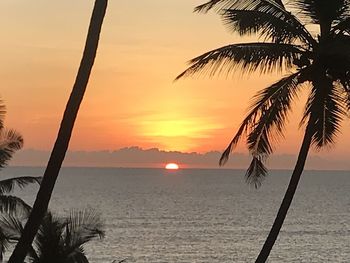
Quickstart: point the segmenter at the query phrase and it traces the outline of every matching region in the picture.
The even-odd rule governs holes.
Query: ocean
[[[210,169],[184,169],[176,171],[169,171],[160,169],[96,168],[62,168],[50,205],[50,210],[63,215],[69,213],[70,209],[93,208],[100,212],[105,222],[106,235],[104,239],[91,242],[85,249],[91,263],[102,263],[127,258],[127,262],[175,262],[179,263],[206,262],[214,263],[237,262],[253,262],[259,251],[267,235],[278,209],[289,180],[291,171],[271,171],[261,188],[256,190],[245,183],[243,170]],[[350,172],[340,171],[305,171],[283,228],[269,258],[269,262],[350,262]],[[33,175],[38,176],[42,175],[43,168],[11,167],[0,172],[2,177]],[[29,202],[33,202],[38,186],[15,192]]]

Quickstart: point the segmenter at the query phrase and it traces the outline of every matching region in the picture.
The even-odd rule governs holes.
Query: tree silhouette
[[[297,0],[286,3],[280,0],[212,0],[195,8],[196,12],[206,12],[214,8],[221,16],[228,27],[234,32],[238,32],[241,36],[255,34],[264,40],[260,42],[234,44],[222,47],[208,52],[191,60],[189,68],[177,77],[177,79],[200,72],[206,73],[210,75],[218,74],[224,71],[229,72],[240,70],[246,73],[257,71],[264,73],[270,73],[274,70],[292,72],[270,86],[258,92],[249,108],[250,110],[240,127],[220,159],[220,165],[225,164],[231,152],[242,137],[246,137],[247,146],[252,157],[252,161],[246,173],[246,181],[258,187],[267,174],[267,169],[264,164],[269,155],[273,153],[275,139],[282,136],[293,102],[301,91],[306,89],[309,93],[301,123],[305,130],[304,137],[295,167],[286,192],[271,230],[256,261],[265,263],[276,240],[290,206],[306,161],[310,146],[319,149],[329,145],[333,145],[340,129],[342,120],[348,116],[350,108],[350,1],[342,0]],[[307,29],[306,24],[318,26],[319,31],[316,37]]]
[[[45,216],[39,228],[39,230],[29,251],[26,261],[28,263],[87,263],[89,262],[85,254],[84,245],[94,239],[104,237],[103,224],[99,215],[93,210],[86,209],[86,210],[77,211],[73,210],[68,217],[56,217],[49,211]],[[5,216],[0,219],[0,227],[2,230],[2,237],[7,242],[6,245],[13,243],[18,242],[23,231],[23,221],[17,217],[9,215]]]
[[[94,62],[97,50],[101,30],[107,6],[108,0],[96,0],[91,19],[84,51],[76,79],[64,113],[57,137],[46,168],[41,185],[34,204],[32,211],[24,228],[21,238],[17,244],[9,260],[9,263],[18,263],[23,262],[26,255],[37,232],[42,220],[45,215],[54,187],[57,178],[69,144],[74,125],[88,82],[89,78]]]
[[[0,180],[0,212],[2,215],[7,214],[11,216],[27,217],[31,209],[31,208],[25,201],[18,197],[11,194],[16,186],[21,189],[25,187],[29,184],[36,183],[40,184],[42,178],[38,177],[23,176],[19,177],[11,178]],[[13,156],[15,152],[23,147],[23,139],[21,135],[14,130],[10,129],[9,130],[4,128],[4,120],[6,112],[6,108],[2,101],[0,101],[0,170],[7,166],[8,162]],[[1,228],[0,229],[0,261],[2,261],[4,251],[7,245],[7,241]]]

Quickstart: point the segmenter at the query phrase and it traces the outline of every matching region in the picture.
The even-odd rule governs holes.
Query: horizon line
[[[113,166],[76,166],[72,165],[66,166],[63,165],[62,168],[87,168],[92,169],[90,168],[97,169],[137,169],[162,170],[166,170],[165,168],[159,167],[145,167],[139,166],[141,167]],[[248,170],[244,168],[228,168],[222,167],[224,168],[217,167],[219,168],[201,167],[180,167],[179,170],[227,170],[240,171],[244,171]],[[3,170],[10,168],[46,168],[46,166],[40,166],[32,165],[34,166],[26,165],[10,165],[2,169]],[[346,172],[350,172],[350,168],[349,170],[345,169],[304,169],[304,171],[323,171]],[[272,169],[268,169],[268,171],[293,171],[293,169],[287,169],[280,168],[282,169],[270,168]]]

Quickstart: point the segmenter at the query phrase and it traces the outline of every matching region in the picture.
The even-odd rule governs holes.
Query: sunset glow
[[[137,146],[144,148],[158,148],[162,150],[188,152],[203,152],[223,149],[230,140],[235,128],[239,125],[249,100],[256,90],[250,87],[262,86],[274,80],[275,76],[244,81],[231,78],[190,78],[174,82],[174,78],[186,67],[186,61],[195,56],[214,47],[234,41],[217,17],[194,15],[192,11],[198,1],[184,1],[166,2],[158,0],[151,2],[142,0],[134,4],[121,4],[117,1],[111,1],[101,37],[98,53],[87,91],[73,133],[70,150],[98,151],[103,150],[116,150],[124,147]],[[55,3],[54,9],[51,2],[40,5],[43,10],[38,17],[35,12],[27,12],[34,7],[24,0],[19,0],[16,4],[10,1],[0,2],[0,28],[4,35],[4,40],[0,44],[3,51],[0,66],[2,77],[1,98],[5,100],[8,110],[7,125],[15,128],[24,135],[26,149],[50,150],[55,138],[65,103],[72,87],[75,74],[78,67],[93,2],[80,1],[71,7],[71,1],[65,0]],[[134,22],[128,21],[131,13],[135,14]],[[233,92],[238,83],[241,92]],[[138,25],[147,25],[146,31]],[[169,9],[175,11],[164,16]],[[178,39],[188,39],[176,44]],[[208,39],[207,30],[212,33]],[[57,13],[66,15],[57,17]],[[142,9],[134,7],[142,5]],[[178,17],[182,17],[180,25]],[[240,101],[233,105],[232,101]],[[193,37],[193,32],[199,33]],[[76,14],[80,14],[78,20]]]
[[[165,167],[165,169],[170,170],[178,170],[179,168],[178,164],[174,163],[168,163]]]
[[[76,151],[113,151],[126,147],[136,146],[145,149],[157,148],[164,151],[199,152],[222,151],[229,143],[247,112],[251,97],[258,91],[273,83],[283,75],[279,73],[263,75],[257,73],[242,77],[240,70],[229,76],[221,75],[210,78],[204,74],[174,82],[175,77],[187,67],[186,61],[212,49],[229,44],[247,41],[237,35],[233,35],[225,28],[217,15],[199,15],[192,12],[198,1],[151,1],[141,0],[136,2],[110,1],[96,60],[86,93],[74,129],[69,149]],[[70,93],[80,61],[93,1],[70,1],[42,2],[37,10],[28,0],[9,1],[0,1],[0,29],[3,34],[3,40],[0,44],[1,56],[0,68],[1,82],[1,97],[6,103],[7,111],[6,124],[23,134],[26,149],[51,150],[67,99]],[[299,127],[303,102],[308,94],[302,94],[290,120],[290,124],[286,126],[285,140],[280,140],[275,153],[294,154],[298,151],[302,137],[302,131]],[[350,130],[350,122],[345,122],[338,139],[339,143],[332,151],[333,158],[342,158],[350,153],[350,141],[346,137]],[[243,142],[236,147],[235,152],[248,153]],[[326,151],[319,154],[327,155]]]

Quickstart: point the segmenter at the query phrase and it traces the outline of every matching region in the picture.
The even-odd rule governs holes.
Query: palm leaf
[[[275,43],[292,43],[297,40],[299,40],[309,45],[308,39],[305,39],[303,31],[298,27],[288,18],[286,16],[284,12],[279,12],[274,10],[268,11],[262,8],[251,10],[229,9],[223,12],[222,16],[226,25],[234,32],[237,32],[241,35],[259,34],[260,36],[270,40]]]
[[[296,0],[292,2],[293,6],[299,10],[299,15],[301,15],[305,21],[310,21],[314,23],[321,24],[321,25],[326,23],[330,25],[335,21],[340,20],[343,16],[348,10],[349,1],[345,0],[330,0],[332,1],[324,0]]]
[[[0,195],[1,195],[12,192],[14,188],[16,185],[20,188],[22,189],[28,185],[34,183],[36,183],[40,185],[42,178],[43,177],[34,177],[28,176],[24,176],[22,177],[18,177],[6,179],[0,181]]]
[[[11,130],[1,130],[0,133],[0,168],[2,168],[6,166],[8,161],[11,159],[14,152],[22,148],[23,146],[23,139],[21,135],[14,130],[9,129]]]
[[[96,211],[87,209],[80,211],[72,211],[70,215],[66,220],[66,241],[71,248],[77,248],[88,242],[93,239],[98,237],[102,238],[104,236],[103,225],[99,215]]]
[[[72,263],[89,263],[89,262],[85,254],[85,252],[83,248],[80,247],[76,249],[69,254],[67,256],[67,262]]]
[[[11,215],[19,212],[22,213],[24,213],[24,215],[28,215],[29,214],[31,210],[31,206],[30,206],[24,201],[20,198],[15,196],[7,195],[0,195],[0,212],[3,213],[7,213]]]
[[[6,250],[8,250],[10,245],[10,241],[6,235],[1,227],[0,228],[0,262],[3,262],[3,256]]]
[[[317,73],[320,77],[314,79],[313,85],[306,106],[301,124],[302,126],[308,119],[308,122],[312,121],[313,133],[312,143],[318,148],[333,144],[336,137],[340,130],[340,123],[346,116],[346,98],[344,97],[345,93],[330,79],[318,71]],[[313,116],[312,120],[309,116]]]
[[[1,230],[11,244],[12,243],[18,241],[22,233],[23,229],[23,223],[19,218],[19,217],[8,214],[3,214],[0,218],[0,228]]]
[[[228,73],[234,70],[242,70],[245,74],[260,69],[260,73],[268,73],[273,71],[293,68],[293,61],[297,60],[305,53],[300,46],[288,44],[263,43],[259,42],[257,43],[248,43],[228,45],[208,52],[189,61],[190,67],[178,76],[176,79],[177,80],[183,77],[192,75],[199,72],[207,73],[211,76],[217,73],[221,73],[225,70]]]
[[[123,263],[127,261],[129,259],[127,258],[120,260],[113,260],[112,263]]]
[[[0,262],[2,262],[4,253],[10,248],[11,243],[18,240],[21,234],[21,230],[17,231],[17,218],[5,214],[0,217]]]
[[[262,180],[267,176],[267,170],[264,164],[265,159],[274,151],[271,143],[271,139],[275,139],[283,135],[284,126],[287,120],[287,115],[290,110],[292,101],[297,95],[298,89],[300,82],[300,73],[291,78],[286,77],[282,86],[278,86],[277,91],[275,87],[265,89],[257,94],[254,105],[253,103],[253,108],[260,107],[260,115],[255,122],[247,138],[248,147],[253,158],[246,174],[246,179],[247,183],[252,184],[257,188],[261,186]],[[266,97],[270,97],[269,104],[265,105],[261,108],[262,102],[264,102]]]
[[[348,115],[349,117],[350,113],[350,91],[347,91],[345,94],[346,99],[344,100],[346,100],[345,103],[347,109]]]
[[[291,103],[297,96],[299,84],[301,84],[300,77],[301,73],[300,72],[284,78],[276,84],[259,92],[255,97],[255,101],[251,107],[254,109],[258,107],[260,111],[259,117],[256,121],[252,129],[249,133],[247,140],[249,149],[253,155],[267,154],[265,155],[272,154],[272,146],[270,142],[270,138],[283,135],[283,131],[285,123],[287,120],[287,115],[291,108]],[[270,98],[267,104],[266,102],[266,97]]]
[[[350,17],[347,17],[347,18],[340,21],[335,25],[334,26],[332,29],[333,33],[334,32],[340,31],[340,33],[345,32],[349,34],[350,30]]]
[[[34,242],[35,248],[35,252],[29,258],[30,262],[36,263],[43,262],[63,262],[66,258],[64,253],[64,249],[65,249],[62,236],[64,229],[64,220],[53,216],[49,211],[45,216],[40,226],[39,230],[37,234]]]
[[[261,186],[262,182],[265,178],[267,175],[267,169],[264,164],[264,158],[261,156],[253,156],[251,163],[248,168],[245,176],[247,184],[252,185],[257,189]]]
[[[4,125],[4,121],[6,113],[6,107],[3,102],[4,101],[0,100],[0,129],[3,129]]]
[[[281,0],[211,0],[206,3],[196,7],[194,12],[208,12],[209,10],[214,8],[219,11],[226,9],[247,10],[258,10],[266,12],[264,13],[278,14],[280,17],[283,16],[285,21],[289,21],[287,22],[294,27],[294,30],[298,30],[302,38],[311,46],[317,45],[317,43],[310,33],[306,28],[305,25],[300,22],[297,17],[287,10]]]
[[[102,230],[102,222],[99,216],[95,211],[91,210],[75,211],[75,210],[71,212],[69,217],[63,218],[54,217],[51,213],[48,213],[41,224],[40,228],[35,240],[35,253],[29,257],[30,262],[34,263],[47,262],[54,262],[61,263],[59,262],[76,263],[88,263],[84,249],[84,244],[95,238],[103,236],[104,232]]]
[[[23,223],[24,223],[18,216],[14,216],[9,214],[3,214],[0,218],[0,227],[1,233],[6,239],[6,243],[5,250],[8,250],[10,244],[17,243],[19,240],[23,231]],[[32,258],[34,254],[35,256],[35,252],[32,246],[31,246],[29,251],[28,254]],[[2,246],[3,244],[1,239],[1,241],[0,240]]]
[[[348,78],[345,76],[339,80],[339,83],[342,87],[344,94],[345,100],[345,104],[348,112],[350,112],[350,78]]]
[[[266,3],[280,7],[281,9],[285,9],[284,5],[281,0],[228,0],[211,0],[199,6],[198,6],[193,10],[196,12],[203,12],[205,13],[214,8],[217,10],[227,9],[238,8],[246,8],[250,7],[251,8],[263,3]]]
[[[278,107],[285,112],[279,115],[286,117],[286,111],[288,108],[281,107],[280,104],[284,100],[283,97],[288,97],[291,101],[296,94],[298,82],[302,73],[306,72],[306,68],[305,70],[299,71],[289,76],[283,78],[269,87],[258,93],[255,97],[254,101],[250,107],[251,109],[249,113],[243,121],[238,130],[238,131],[226,149],[223,153],[220,159],[220,165],[224,165],[227,161],[230,154],[238,143],[242,136],[250,133],[254,130],[254,135],[258,130],[261,131],[262,125],[257,125],[261,117],[266,116],[266,112],[273,112],[274,107]],[[273,122],[266,126],[277,125],[277,129],[278,127],[281,132],[282,128],[281,123],[272,124],[275,122],[271,121]],[[255,146],[255,144],[251,144],[252,148],[258,148],[253,152],[256,154],[260,153],[261,149]],[[262,118],[260,122],[261,123],[268,120],[267,118]],[[259,141],[263,139],[261,137],[256,143],[256,145],[259,145]],[[269,153],[266,150],[265,153]]]

